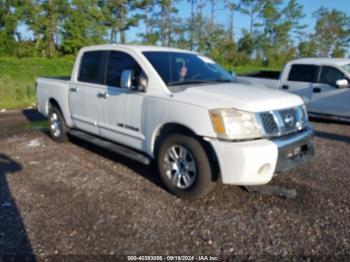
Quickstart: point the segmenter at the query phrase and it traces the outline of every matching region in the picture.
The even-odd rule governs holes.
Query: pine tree
[[[73,0],[71,4],[71,8],[68,16],[64,24],[63,41],[61,48],[65,54],[76,54],[79,50],[81,48],[85,46],[106,43],[107,28],[102,22],[104,18],[102,11],[97,0]]]

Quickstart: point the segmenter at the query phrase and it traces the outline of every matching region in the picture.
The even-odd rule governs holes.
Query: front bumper
[[[275,172],[278,173],[287,171],[293,168],[313,159],[315,154],[313,139],[313,135],[314,131],[311,126],[299,135],[294,135],[290,137],[286,138],[281,138],[273,140],[273,141],[278,147],[279,154]]]
[[[246,185],[261,185],[270,182],[275,173],[284,172],[311,160],[314,156],[313,133],[313,129],[311,126],[301,132],[277,139],[270,140],[264,139],[245,142],[232,142],[217,140],[209,140],[216,154],[219,163],[221,174],[221,179],[224,184]]]

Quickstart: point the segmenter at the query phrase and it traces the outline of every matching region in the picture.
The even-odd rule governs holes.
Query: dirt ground
[[[56,144],[42,130],[23,130],[9,131],[6,127],[37,118],[20,117],[14,112],[15,120],[7,114],[0,114],[0,255],[13,254],[34,254],[39,257],[50,255],[136,255],[243,255],[256,256],[267,255],[308,256],[338,256],[350,259],[350,125],[335,123],[313,122],[316,132],[316,157],[314,161],[273,179],[272,185],[296,190],[298,196],[293,199],[248,192],[240,187],[218,184],[215,190],[203,199],[192,202],[183,201],[168,193],[163,187],[154,168],[145,166],[110,153],[97,147],[75,140],[65,144]]]

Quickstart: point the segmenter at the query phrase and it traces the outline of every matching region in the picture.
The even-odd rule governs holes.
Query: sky
[[[304,6],[305,17],[303,20],[304,24],[309,26],[305,29],[309,32],[312,32],[315,24],[315,20],[311,15],[322,6],[331,9],[336,9],[344,12],[348,15],[350,15],[350,0],[299,0],[298,2]],[[240,36],[240,31],[244,28],[248,29],[250,23],[249,18],[245,15],[244,15],[239,12],[235,12],[235,36],[237,40]],[[215,7],[220,11],[215,12],[215,17],[217,23],[224,24],[228,24],[229,19],[228,16],[228,12],[223,11],[223,5]],[[187,0],[183,0],[176,6],[179,10],[179,15],[182,17],[189,17],[191,9],[189,4]],[[135,40],[137,34],[143,30],[143,26],[141,23],[138,28],[134,28],[127,33],[128,40],[130,41]],[[205,8],[206,15],[209,15],[210,9],[210,5],[208,0],[208,3]],[[236,4],[240,1],[236,0]],[[285,0],[285,4],[289,1]]]

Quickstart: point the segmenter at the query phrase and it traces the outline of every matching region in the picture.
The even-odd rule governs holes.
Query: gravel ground
[[[203,199],[192,202],[183,201],[169,194],[163,187],[154,169],[120,157],[93,146],[77,141],[65,144],[56,144],[41,130],[27,130],[0,138],[0,254],[35,254],[39,256],[56,255],[106,255],[113,254],[134,255],[246,255],[331,256],[338,255],[350,258],[350,176],[350,125],[313,122],[316,131],[315,143],[317,151],[315,161],[274,178],[270,185],[297,190],[297,198],[287,199],[274,195],[270,196],[257,193],[249,193],[241,187],[218,184],[215,190]]]

